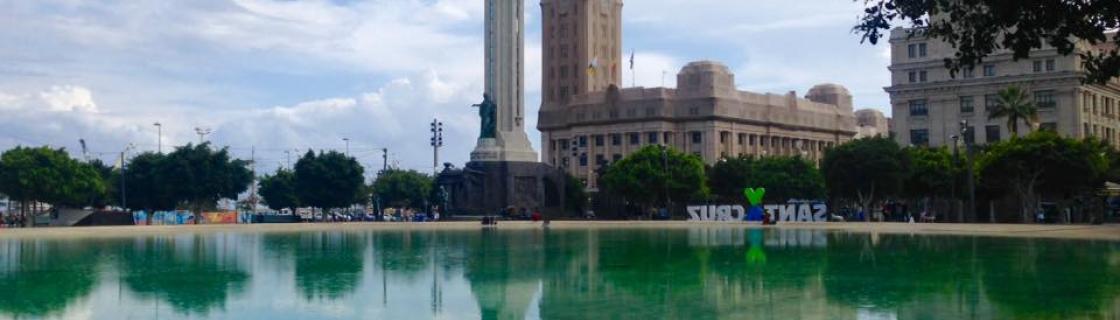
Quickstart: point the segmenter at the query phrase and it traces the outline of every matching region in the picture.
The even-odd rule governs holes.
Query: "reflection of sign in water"
[[[762,221],[764,212],[770,214],[777,222],[824,222],[828,221],[827,207],[824,203],[804,201],[790,201],[786,204],[761,205],[762,199],[766,192],[766,188],[746,188],[743,192],[751,206],[747,209],[741,205],[718,205],[690,206],[686,208],[689,215],[689,221]]]

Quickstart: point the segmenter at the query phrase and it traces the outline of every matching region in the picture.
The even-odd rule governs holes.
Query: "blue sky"
[[[482,0],[333,0],[281,1],[269,0],[35,0],[0,0],[0,103],[0,149],[20,145],[52,145],[80,154],[78,138],[88,141],[91,157],[109,159],[131,142],[140,151],[157,149],[156,121],[163,123],[165,148],[197,141],[196,126],[214,130],[208,139],[247,159],[255,146],[260,171],[270,171],[286,162],[285,150],[345,150],[343,138],[351,138],[351,153],[368,167],[381,167],[380,147],[389,147],[393,163],[403,168],[427,171],[432,163],[426,124],[438,116],[448,127],[441,161],[464,163],[477,135],[477,122],[469,106],[478,102],[482,86]],[[801,96],[816,83],[835,82],[850,88],[858,108],[876,108],[887,112],[888,98],[881,88],[889,84],[887,47],[859,43],[859,36],[850,32],[860,13],[860,3],[848,0],[750,1],[702,0],[628,0],[624,7],[624,55],[636,50],[637,85],[659,86],[665,70],[667,86],[674,86],[676,70],[691,60],[718,60],[735,71],[737,85],[743,90],[784,93],[794,89]],[[538,1],[527,0],[526,109],[532,126],[540,99],[540,34]],[[539,133],[530,128],[530,138],[537,145]],[[625,85],[631,85],[630,72],[625,73]]]

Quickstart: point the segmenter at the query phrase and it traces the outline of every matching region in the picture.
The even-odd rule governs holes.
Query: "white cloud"
[[[0,42],[21,44],[0,50],[0,93],[0,149],[17,144],[48,144],[78,151],[77,140],[83,137],[96,152],[115,152],[132,142],[142,150],[156,149],[156,121],[163,123],[164,147],[198,141],[193,127],[214,128],[209,138],[219,145],[230,145],[236,156],[247,157],[254,146],[262,164],[273,165],[284,161],[284,149],[344,149],[342,138],[351,138],[351,151],[366,164],[380,167],[379,147],[388,147],[403,166],[421,170],[431,165],[427,123],[436,116],[446,125],[444,161],[464,162],[477,137],[477,120],[469,105],[479,102],[482,89],[482,1],[473,0],[270,1],[266,0],[131,1],[87,0],[5,1],[0,16]],[[886,60],[879,57],[884,48],[861,45],[850,31],[860,5],[845,1],[629,0],[624,9],[624,58],[636,49],[636,84],[644,87],[675,86],[676,73],[688,61],[707,59],[721,61],[735,70],[739,87],[768,92],[804,91],[817,82],[837,82],[850,87],[859,105],[885,105]],[[526,119],[531,141],[539,143],[534,127],[540,99],[541,53],[538,0],[525,0],[527,13],[526,68]],[[625,87],[635,82],[627,64],[622,70]]]

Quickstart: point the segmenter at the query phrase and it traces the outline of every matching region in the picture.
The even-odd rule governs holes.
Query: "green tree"
[[[70,158],[64,149],[17,147],[0,154],[0,192],[21,203],[20,214],[26,216],[28,203],[46,202],[59,206],[81,206],[87,204],[95,195],[105,192],[104,183],[93,167]]]
[[[362,167],[356,160],[336,151],[332,151],[316,154],[309,150],[295,165],[295,179],[296,193],[302,205],[312,206],[326,210],[345,207],[359,202],[362,190],[364,172]]]
[[[989,120],[1006,118],[1008,128],[1014,138],[1019,136],[1019,123],[1026,123],[1028,127],[1028,132],[1032,130],[1038,124],[1039,120],[1038,110],[1036,105],[1026,91],[1016,86],[1012,86],[998,92],[998,105],[993,109],[989,111]]]
[[[584,183],[577,178],[569,174],[566,174],[565,191],[566,202],[565,200],[566,209],[571,213],[576,213],[577,215],[582,215],[586,208],[588,203],[589,196],[585,188]]]
[[[433,179],[428,175],[412,170],[401,170],[391,169],[381,173],[373,185],[374,194],[378,196],[384,204],[393,207],[424,208],[433,190]]]
[[[912,199],[919,199],[927,197],[942,197],[949,196],[953,187],[954,173],[959,169],[954,168],[952,154],[945,148],[912,147],[904,149],[905,156],[903,163],[905,173],[902,191],[903,195]]]
[[[162,187],[170,190],[174,199],[178,202],[186,203],[196,213],[213,207],[219,199],[225,198],[234,199],[248,188],[253,179],[252,174],[248,167],[248,161],[231,158],[226,147],[216,151],[211,149],[209,143],[204,143],[197,145],[188,145],[176,148],[173,152],[167,155],[162,166],[161,175],[157,175],[157,181],[161,182]]]
[[[280,168],[274,175],[267,175],[261,178],[259,193],[270,209],[276,210],[289,209],[294,212],[299,205],[299,199],[296,190],[295,174],[290,170]]]
[[[712,191],[721,201],[744,202],[743,189],[749,187],[761,187],[766,188],[766,198],[778,201],[783,201],[795,199],[822,199],[825,194],[824,180],[819,170],[812,164],[799,157],[775,156],[755,159],[750,157],[740,157],[721,160],[709,170],[709,182]]]
[[[90,204],[94,207],[99,208],[104,208],[110,205],[119,205],[119,192],[120,176],[119,171],[115,170],[112,166],[106,164],[100,160],[95,159],[88,163],[98,174],[101,178],[105,186],[104,192],[96,195],[90,200]]]
[[[1054,132],[1040,131],[1019,139],[998,142],[989,146],[985,153],[980,156],[976,164],[981,176],[981,181],[992,188],[1003,189],[1006,193],[1015,194],[1019,202],[1022,222],[1028,222],[1042,196],[1059,197],[1068,197],[1078,193],[1091,192],[1100,186],[1109,168],[1108,154],[1098,143],[1091,141],[1085,142],[1059,136]]]
[[[712,195],[720,201],[730,203],[738,203],[743,201],[743,189],[749,187],[769,187],[760,185],[754,181],[755,161],[754,157],[742,156],[737,157],[722,159],[708,170],[708,182]]]
[[[125,166],[123,175],[124,181],[123,187],[118,183],[117,188],[124,187],[125,205],[130,208],[138,208],[151,211],[160,210],[174,210],[178,204],[172,188],[168,185],[172,179],[168,178],[167,165],[167,156],[152,152],[146,152],[133,157]],[[117,199],[121,199],[118,194]]]
[[[1088,82],[1103,84],[1120,75],[1120,33],[1108,33],[1120,26],[1120,1],[1007,0],[941,1],[917,0],[868,0],[861,21],[854,29],[873,44],[888,36],[887,32],[899,22],[921,28],[921,33],[931,38],[947,42],[957,50],[956,56],[945,61],[947,67],[954,73],[963,68],[972,68],[988,56],[1000,50],[1011,50],[1015,60],[1029,58],[1032,49],[1041,49],[1044,45],[1056,48],[1060,54],[1071,55],[1078,49],[1078,42],[1085,41],[1090,45],[1098,46],[1101,50],[1078,50],[1086,73],[1084,78]]]
[[[682,153],[671,148],[664,148],[650,145],[643,148],[608,167],[601,178],[604,188],[634,204],[651,208],[667,199],[675,203],[682,203],[692,200],[705,199],[709,193],[703,163],[699,157]]]
[[[888,138],[876,137],[855,140],[826,151],[822,166],[825,182],[830,196],[843,199],[856,200],[867,215],[864,219],[870,219],[870,207],[877,199],[898,194],[904,174],[901,161],[902,152],[897,143]]]

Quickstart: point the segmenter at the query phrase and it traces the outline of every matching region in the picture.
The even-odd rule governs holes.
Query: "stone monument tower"
[[[485,94],[489,99],[478,105],[482,119],[482,131],[475,149],[471,154],[471,162],[511,161],[516,162],[538,162],[538,157],[528,140],[524,123],[524,14],[523,1],[499,0],[485,0]]]
[[[482,102],[477,105],[481,130],[476,147],[470,155],[471,161],[459,170],[448,163],[436,179],[444,196],[444,211],[453,215],[498,215],[513,219],[527,216],[529,211],[540,212],[548,216],[560,216],[568,213],[567,198],[567,177],[563,171],[538,161],[538,154],[532,149],[525,131],[523,94],[524,90],[524,2],[520,0],[485,0],[485,89]]]

